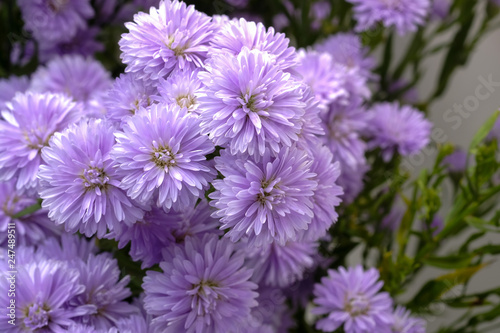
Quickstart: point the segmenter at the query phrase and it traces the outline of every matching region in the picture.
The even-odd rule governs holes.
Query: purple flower
[[[247,266],[254,269],[252,280],[262,286],[286,288],[298,280],[301,280],[305,270],[313,266],[314,262],[313,258],[317,251],[318,244],[314,241],[288,241],[282,246],[275,242],[257,247],[248,246],[247,249],[249,260]]]
[[[439,215],[435,215],[433,219],[429,225],[424,224],[424,227],[432,232],[432,236],[434,237],[438,235],[444,227],[444,222],[443,218]]]
[[[127,275],[120,280],[121,273],[116,259],[112,259],[110,253],[103,253],[96,256],[90,255],[86,261],[76,261],[74,265],[80,272],[80,283],[85,286],[85,291],[81,294],[74,297],[70,302],[71,306],[77,306],[89,304],[95,307],[95,311],[86,315],[75,318],[75,321],[95,327],[97,329],[103,330],[111,328],[121,319],[137,313],[139,309],[123,300],[131,296],[131,291],[126,287],[131,278]]]
[[[28,77],[24,76],[16,77],[18,76],[11,76],[5,79],[0,79],[0,112],[6,108],[6,103],[10,101],[14,97],[17,92],[23,93],[29,88],[30,82]]]
[[[94,305],[85,305],[74,307],[69,307],[69,300],[83,292],[86,288],[79,283],[79,275],[77,270],[69,267],[66,263],[52,260],[41,260],[17,266],[16,283],[19,287],[16,291],[16,327],[9,324],[6,310],[2,312],[0,324],[0,331],[9,332],[66,332],[68,327],[72,324],[75,317],[85,315],[95,310]],[[0,304],[5,308],[9,303],[8,292],[10,283],[5,273],[0,275]]]
[[[192,71],[179,71],[169,77],[165,80],[161,78],[158,87],[158,91],[160,95],[156,97],[160,102],[168,104],[175,104],[182,108],[186,108],[190,112],[195,111],[198,107],[199,103],[197,98],[203,85],[198,77],[199,70],[194,70]]]
[[[130,254],[133,260],[138,261],[143,261],[141,267],[144,269],[158,263],[162,260],[162,250],[171,244],[176,243],[178,244],[183,242],[186,236],[202,238],[205,233],[221,234],[218,228],[219,224],[217,220],[210,217],[211,211],[210,207],[206,201],[202,200],[195,208],[190,207],[183,212],[170,211],[166,214],[163,209],[153,208],[144,214],[144,218],[131,226],[124,226],[120,232],[112,231],[107,238],[113,238],[119,241],[118,248],[124,248],[130,240]]]
[[[457,148],[453,153],[445,157],[442,162],[442,165],[445,166],[448,171],[452,173],[464,173],[466,170],[467,163],[467,159],[468,155],[467,152],[460,148]]]
[[[86,21],[95,15],[89,0],[67,0],[63,1],[57,0],[18,0],[26,30],[32,33],[36,40],[41,44],[48,42],[64,42],[69,40],[76,35],[78,29],[86,29]]]
[[[37,204],[37,196],[32,191],[24,190],[17,190],[15,186],[17,180],[13,179],[6,182],[0,182],[0,245],[3,247],[7,245],[8,230],[9,224],[15,225],[16,244],[35,245],[40,244],[43,240],[52,236],[60,235],[62,230],[55,225],[47,216],[47,211],[43,209],[37,211],[18,218],[13,217],[28,207]]]
[[[389,161],[393,156],[396,151],[403,156],[407,156],[417,152],[426,146],[430,140],[430,133],[432,125],[424,116],[420,111],[410,106],[404,105],[400,106],[398,102],[390,103],[386,102],[373,105],[371,110],[372,118],[369,123],[368,133],[372,138],[370,145],[371,148],[379,147],[382,151],[382,156],[385,161]]]
[[[391,328],[392,330],[389,332],[396,333],[426,333],[426,322],[420,318],[416,318],[412,316],[410,311],[403,307],[398,305],[395,309],[393,314],[394,322]]]
[[[389,1],[383,0],[347,0],[354,5],[354,16],[357,21],[356,31],[361,32],[375,27],[378,22],[382,22],[385,27],[395,26],[397,31],[401,36],[408,32],[416,30],[418,26],[423,25],[428,14],[431,6],[430,0],[393,0]]]
[[[149,14],[140,12],[134,16],[134,22],[125,23],[130,32],[123,34],[119,44],[122,52],[121,59],[127,65],[126,72],[137,73],[139,78],[155,81],[169,75],[174,69],[188,70],[198,67],[202,67],[208,51],[208,43],[212,36],[212,23],[207,15],[195,10],[193,5],[188,6],[183,2],[166,0],[160,2],[159,8],[151,8]]]
[[[286,304],[286,298],[283,294],[282,290],[278,288],[259,288],[259,297],[257,298],[258,306],[253,308],[252,309],[251,314],[246,323],[239,328],[235,333],[288,333],[294,326],[292,315],[293,314]]]
[[[252,50],[258,50],[268,54],[269,58],[282,70],[292,67],[296,62],[295,48],[289,46],[289,39],[285,37],[285,34],[280,33],[276,33],[273,27],[266,29],[262,23],[257,23],[240,18],[239,20],[234,20],[228,21],[222,24],[212,40],[210,52],[217,54],[230,54],[236,56],[241,53],[244,48]]]
[[[171,261],[164,261],[160,265],[163,272],[148,271],[143,284],[145,292],[145,308],[149,314],[153,314],[152,327],[166,333],[172,332],[215,333],[235,332],[250,314],[251,308],[257,305],[256,298],[258,294],[254,291],[257,287],[253,282],[249,281],[252,271],[244,267],[244,253],[240,251],[235,251],[231,242],[226,239],[219,240],[216,235],[205,235],[202,240],[188,237],[183,245],[175,245],[174,251],[175,255]]]
[[[209,182],[216,176],[205,156],[214,151],[214,146],[207,136],[199,134],[199,121],[188,114],[186,110],[173,105],[155,104],[146,109],[142,109],[134,116],[128,119],[121,132],[115,133],[117,144],[113,150],[113,157],[118,166],[123,177],[121,187],[126,190],[129,197],[144,204],[149,204],[152,199],[156,199],[156,205],[167,210],[173,208],[179,210],[189,207],[193,207],[197,199],[203,196]]]
[[[320,52],[328,52],[332,57],[334,62],[345,67],[356,79],[362,83],[361,87],[366,84],[365,80],[374,78],[373,70],[376,65],[376,62],[374,58],[369,56],[369,48],[363,46],[361,39],[359,36],[353,33],[338,33],[328,37],[326,40],[315,46],[315,49]],[[355,81],[350,84],[355,84]],[[365,87],[366,91],[369,88]]]
[[[220,157],[216,157],[216,167],[225,178],[213,182],[216,191],[209,196],[215,200],[210,203],[219,210],[212,215],[219,218],[223,229],[230,229],[225,235],[235,242],[247,235],[251,244],[261,245],[275,241],[282,245],[291,240],[296,240],[299,231],[307,229],[313,217],[313,195],[318,183],[313,178],[317,175],[310,172],[312,162],[304,151],[293,149],[282,149],[274,158],[268,150],[257,162],[244,156],[232,158],[227,151],[222,151]]]
[[[149,86],[145,81],[139,80],[135,74],[123,74],[115,80],[112,88],[108,91],[107,96],[103,103],[106,108],[106,118],[113,122],[121,125],[122,126],[126,123],[126,119],[136,113],[141,107],[145,108],[152,104],[152,98],[156,93],[156,88]]]
[[[328,276],[321,279],[321,283],[316,284],[314,288],[314,303],[318,306],[312,310],[313,314],[327,316],[318,320],[315,327],[325,332],[332,332],[342,326],[346,333],[366,333],[370,332],[391,333],[390,327],[393,323],[392,312],[392,300],[387,292],[380,292],[384,282],[379,281],[379,272],[373,268],[364,271],[361,266],[346,268],[341,267],[337,270],[328,270]]]
[[[101,64],[95,60],[78,55],[65,55],[65,56],[54,58],[45,67],[41,67],[33,74],[31,86],[31,90],[39,92],[67,93],[77,101],[85,103],[85,109],[94,108],[94,100],[100,101],[105,93],[111,86],[112,82],[109,74]],[[88,113],[95,110],[89,110]]]
[[[198,98],[200,105],[198,109],[201,120],[202,133],[209,135],[216,145],[227,145],[233,154],[248,152],[251,156],[263,155],[267,147],[271,148],[273,152],[279,152],[280,145],[289,146],[297,140],[301,125],[301,118],[304,114],[304,104],[301,100],[302,96],[300,88],[300,83],[292,79],[289,73],[281,71],[267,53],[260,51],[244,48],[238,56],[224,55],[216,55],[207,67],[208,72],[201,72],[199,76],[206,88],[205,93]],[[259,67],[259,71],[254,70]]]
[[[293,69],[302,76],[304,82],[310,86],[320,104],[326,106],[331,102],[347,95],[348,93],[345,89],[345,80],[342,71],[337,70],[332,56],[326,52],[322,52],[299,50],[298,55],[299,64]]]
[[[317,175],[314,179],[317,181],[318,185],[312,198],[313,202],[313,210],[314,216],[306,231],[304,230],[303,239],[315,241],[325,236],[329,228],[337,221],[338,215],[335,209],[341,202],[340,198],[343,194],[343,189],[336,184],[340,174],[340,164],[334,161],[333,155],[327,147],[319,145],[312,151],[313,162],[310,170]]]
[[[108,333],[154,333],[150,327],[150,322],[141,314],[136,314],[138,315],[133,315],[127,318],[120,318],[116,324],[117,331],[115,332],[112,331]]]
[[[79,30],[71,40],[60,42],[59,41],[53,42],[45,42],[39,44],[39,58],[41,62],[46,62],[59,55],[74,54],[78,54],[87,57],[93,56],[96,52],[100,52],[104,50],[104,45],[96,40],[99,30],[97,27],[90,27],[90,28]]]
[[[114,128],[107,122],[101,120],[91,119],[72,126],[61,133],[57,133],[52,137],[49,146],[42,150],[42,156],[47,165],[41,165],[39,173],[40,185],[39,194],[43,200],[42,207],[49,209],[49,217],[59,224],[64,224],[67,231],[73,233],[79,231],[89,237],[97,233],[97,237],[102,238],[108,229],[120,228],[122,223],[130,224],[142,218],[143,213],[141,209],[134,205],[131,201],[119,187],[120,179],[117,174],[117,170],[110,156],[111,150],[115,142],[113,132]]]
[[[432,4],[432,8],[431,12],[434,19],[439,19],[443,20],[447,18],[449,14],[451,5],[451,0],[434,0]]]
[[[2,112],[2,119],[0,119],[0,180],[6,181],[17,177],[16,188],[33,187],[37,184],[36,178],[39,167],[42,163],[41,150],[48,142],[53,133],[62,130],[70,124],[78,120],[81,114],[80,109],[67,96],[51,94],[40,94],[28,92],[23,94],[18,93]]]

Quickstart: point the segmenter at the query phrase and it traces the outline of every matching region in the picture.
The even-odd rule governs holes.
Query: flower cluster
[[[430,123],[414,108],[396,103],[370,103],[370,85],[378,80],[373,59],[356,34],[342,32],[319,42],[311,48],[296,50],[284,34],[245,18],[212,17],[179,0],[136,1],[120,9],[117,1],[91,0],[18,0],[26,28],[36,38],[41,64],[30,77],[11,77],[0,82],[0,244],[6,244],[8,226],[15,224],[19,248],[18,282],[23,291],[16,300],[19,325],[11,329],[2,318],[0,329],[9,332],[182,332],[203,333],[279,332],[293,326],[285,294],[307,276],[312,292],[312,270],[327,268],[331,260],[319,254],[333,235],[332,228],[339,218],[340,204],[354,202],[364,187],[364,176],[370,168],[367,153],[378,148],[384,161],[415,153],[429,143]],[[315,288],[315,314],[321,316],[316,327],[331,332],[343,325],[345,332],[367,332],[374,329],[419,333],[423,324],[399,306],[394,312],[391,297],[382,291],[377,272],[357,267],[332,271]],[[421,24],[429,2],[424,0],[406,13],[412,3],[352,0],[360,30],[380,21],[406,32]],[[124,73],[106,67],[91,56],[103,47],[96,39],[100,25],[107,21],[129,20],[119,42]],[[313,20],[317,31],[331,5],[321,0],[314,7]],[[141,273],[129,278],[117,264],[123,259]],[[7,302],[7,280],[2,276],[0,301]],[[116,260],[107,252],[98,252],[95,242],[103,249],[111,242]],[[138,299],[131,301],[132,292],[142,284]],[[403,10],[410,18],[393,16]],[[133,15],[138,7],[147,10]],[[237,7],[246,1],[232,1]]]

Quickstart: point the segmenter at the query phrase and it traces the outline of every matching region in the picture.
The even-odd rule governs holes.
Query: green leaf
[[[470,254],[465,255],[456,255],[441,257],[431,257],[423,260],[424,263],[431,266],[446,269],[453,269],[467,267],[471,261],[474,256]]]
[[[489,222],[483,220],[479,218],[472,216],[467,216],[466,218],[465,216],[465,221],[472,227],[482,231],[500,233],[500,226],[496,226]]]
[[[490,132],[494,126],[495,123],[500,113],[499,109],[498,111],[497,109],[490,117],[482,126],[472,139],[469,149],[472,152],[486,137]]]
[[[13,215],[12,218],[17,219],[21,218],[27,215],[29,215],[41,209],[41,206],[42,200],[38,198],[37,203],[27,207],[19,212]]]

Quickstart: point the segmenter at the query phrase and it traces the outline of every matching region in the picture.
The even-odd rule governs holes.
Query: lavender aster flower
[[[126,287],[130,281],[130,277],[126,276],[120,280],[120,271],[116,259],[112,259],[109,253],[104,253],[96,256],[90,255],[86,262],[80,260],[75,263],[76,268],[80,271],[80,283],[85,286],[85,291],[81,294],[73,298],[70,302],[71,306],[77,306],[87,304],[95,306],[96,310],[89,314],[75,318],[75,321],[95,327],[97,329],[103,330],[111,328],[121,319],[129,316],[138,313],[138,308],[125,301],[131,294],[130,290]]]
[[[297,142],[297,147],[304,150],[310,154],[321,142],[320,136],[326,135],[323,126],[320,114],[323,109],[319,104],[318,100],[315,97],[311,89],[305,87],[303,94],[302,101],[305,103],[304,114],[302,118],[302,126],[298,135],[299,139]]]
[[[175,104],[182,108],[186,108],[190,112],[195,111],[198,107],[199,103],[197,97],[202,87],[202,83],[198,77],[199,70],[194,70],[192,71],[180,71],[172,75],[165,80],[161,78],[158,87],[158,91],[160,95],[156,98],[161,102],[168,104]]]
[[[133,260],[138,261],[143,261],[141,267],[144,269],[158,263],[162,260],[162,249],[174,243],[178,244],[183,242],[186,236],[197,237],[202,238],[205,233],[221,234],[218,228],[219,224],[217,220],[210,217],[211,211],[210,207],[206,201],[202,200],[195,208],[190,207],[183,212],[170,211],[166,213],[161,209],[153,207],[150,211],[146,212],[143,219],[130,226],[124,226],[120,232],[113,231],[107,237],[119,240],[118,247],[121,248],[125,247],[129,241],[131,245],[130,254]]]
[[[74,37],[79,29],[86,29],[86,21],[95,15],[89,0],[18,0],[26,30],[32,33],[36,40],[41,44],[47,42],[60,42],[67,41]]]
[[[391,329],[391,333],[426,333],[426,322],[420,318],[416,318],[412,316],[410,311],[403,307],[398,305],[395,309],[393,314],[394,322]]]
[[[108,91],[108,95],[103,104],[106,108],[106,118],[115,123],[118,123],[124,125],[127,118],[133,115],[142,107],[149,107],[152,103],[152,98],[156,93],[156,89],[145,82],[137,78],[136,74],[123,74],[115,80],[112,88]]]
[[[275,33],[273,26],[266,30],[265,26],[261,23],[257,23],[240,18],[239,20],[232,20],[222,24],[212,40],[210,52],[214,54],[231,54],[236,56],[245,48],[252,50],[258,50],[268,54],[274,63],[282,70],[292,67],[296,62],[295,48],[289,46],[289,39],[285,37],[285,34],[279,33]]]
[[[28,92],[24,94],[18,93],[1,114],[3,119],[0,120],[0,180],[6,181],[17,177],[16,189],[36,186],[36,178],[39,166],[42,164],[41,149],[48,144],[50,138],[54,132],[60,131],[80,117],[80,109],[68,98],[62,95],[48,94],[40,94]]]
[[[43,244],[38,247],[38,251],[47,259],[53,259],[63,261],[82,260],[86,262],[90,256],[98,253],[98,249],[94,239],[88,240],[84,237],[67,233],[63,233],[60,237],[47,239]]]
[[[253,267],[254,271],[252,280],[261,285],[284,288],[289,286],[298,280],[302,279],[303,273],[314,264],[313,256],[317,251],[318,244],[313,241],[289,241],[284,245],[280,245],[275,242],[269,244],[265,244],[260,247],[248,247],[248,267]]]
[[[453,153],[445,157],[442,162],[442,165],[446,167],[449,172],[454,173],[459,173],[457,174],[464,173],[466,170],[467,163],[467,159],[468,155],[467,152],[460,148],[457,148]]]
[[[315,241],[325,236],[328,229],[337,221],[338,215],[335,209],[341,202],[340,196],[344,195],[341,187],[336,184],[340,174],[340,165],[337,161],[334,164],[333,155],[327,147],[319,145],[313,150],[312,154],[313,162],[310,170],[317,175],[315,179],[318,185],[314,192],[313,198],[313,210],[314,216],[308,228],[303,235],[304,239]]]
[[[152,322],[152,327],[167,333],[171,332],[206,333],[223,333],[234,332],[245,320],[249,316],[251,308],[257,305],[255,299],[258,294],[254,292],[257,287],[254,283],[249,281],[253,271],[243,267],[244,257],[244,252],[234,251],[233,244],[225,239],[220,240],[214,235],[206,235],[201,241],[188,237],[183,245],[175,245],[173,260],[162,262],[160,266],[164,272],[147,271],[143,286],[146,295],[145,300],[145,308],[149,314],[155,316]]]
[[[261,51],[244,48],[238,56],[222,55],[214,56],[213,60],[207,68],[208,72],[201,72],[199,76],[206,87],[205,94],[199,97],[199,110],[201,121],[202,133],[209,135],[216,145],[228,145],[232,153],[247,152],[251,155],[263,155],[267,146],[277,153],[281,145],[289,146],[298,139],[301,124],[300,120],[304,113],[304,104],[301,99],[300,83],[291,79],[290,74],[279,70],[270,57]],[[254,70],[259,67],[259,71]]]
[[[249,237],[250,243],[254,242],[259,245],[275,241],[282,245],[291,240],[296,240],[298,231],[307,229],[313,215],[313,206],[312,197],[318,183],[314,180],[315,174],[310,172],[311,162],[305,152],[298,149],[282,149],[275,158],[268,150],[258,162],[246,157],[231,157],[227,151],[221,152],[221,156],[216,158],[216,167],[225,178],[213,182],[216,191],[209,196],[215,200],[210,203],[219,210],[212,215],[219,218],[223,229],[230,229],[226,234],[234,243],[245,236]]]
[[[364,79],[365,80],[373,78],[373,72],[376,62],[374,58],[368,55],[369,49],[363,45],[360,37],[353,33],[338,33],[330,36],[319,44],[315,46],[315,49],[320,52],[326,52],[331,55],[335,63],[343,65],[358,74],[358,80]]]
[[[373,268],[364,271],[361,266],[346,268],[341,267],[337,270],[328,270],[328,276],[321,279],[321,283],[315,285],[314,292],[315,297],[314,303],[318,306],[311,311],[317,315],[328,315],[316,322],[316,328],[326,332],[332,332],[343,325],[344,331],[348,333],[390,332],[390,326],[393,322],[392,313],[392,301],[388,293],[380,291],[384,283],[379,281],[379,272]]]
[[[398,102],[392,103],[379,103],[374,105],[371,110],[373,116],[368,131],[372,138],[370,145],[371,148],[378,147],[382,148],[382,155],[385,161],[389,161],[397,150],[401,155],[406,156],[417,152],[426,146],[430,140],[430,133],[432,125],[424,116],[421,112],[416,109],[406,105],[400,106]]]
[[[354,15],[357,22],[356,31],[361,32],[374,27],[378,22],[382,22],[385,27],[395,26],[399,34],[403,35],[410,31],[415,31],[419,25],[423,25],[430,9],[431,4],[429,0],[392,0],[388,1],[384,0],[347,0],[354,5]]]
[[[348,94],[344,87],[345,85],[344,79],[340,71],[336,70],[333,58],[328,52],[322,52],[299,50],[298,55],[299,64],[294,68],[302,77],[304,82],[310,86],[320,103],[325,106],[340,97],[344,97]]]
[[[42,165],[39,172],[40,184],[39,194],[43,200],[42,207],[49,209],[49,217],[59,224],[64,224],[67,231],[72,233],[79,231],[89,237],[97,233],[97,237],[102,238],[108,229],[121,228],[121,223],[132,224],[143,216],[142,210],[133,204],[119,187],[120,180],[113,162],[110,157],[111,150],[115,142],[113,132],[114,128],[104,121],[93,119],[72,126],[61,133],[56,133],[52,138],[49,145],[41,153],[47,165]]]
[[[92,101],[101,99],[103,95],[111,86],[111,80],[110,75],[100,63],[90,58],[85,58],[80,55],[67,55],[55,58],[48,63],[45,67],[41,67],[33,74],[31,86],[31,90],[39,92],[47,92],[64,93],[68,94],[77,101],[86,103],[86,108],[92,105]]]
[[[150,328],[150,324],[148,320],[144,318],[144,316],[140,314],[136,314],[131,316],[127,318],[122,318],[116,323],[117,333],[153,333],[152,329]]]
[[[7,246],[7,231],[9,224],[15,224],[16,244],[37,245],[47,238],[60,235],[62,230],[55,225],[47,216],[47,211],[43,209],[37,211],[18,218],[14,216],[28,207],[37,204],[37,196],[30,191],[24,190],[15,190],[16,179],[5,182],[0,182],[0,246]]]
[[[10,101],[14,97],[17,92],[21,92],[22,93],[26,91],[29,87],[30,83],[28,77],[24,76],[16,77],[18,76],[11,76],[5,79],[0,79],[0,112],[6,108],[6,103]]]
[[[124,24],[129,29],[129,33],[123,34],[119,44],[122,52],[121,59],[127,65],[126,72],[137,73],[139,78],[155,81],[168,75],[175,69],[187,70],[202,66],[208,52],[208,43],[212,35],[212,25],[208,16],[195,10],[193,5],[188,6],[183,2],[166,0],[160,2],[159,8],[151,8],[149,14],[140,12],[134,16],[134,22]]]
[[[115,134],[118,143],[113,150],[113,157],[123,175],[121,186],[131,198],[147,205],[155,197],[157,206],[166,209],[173,208],[179,210],[188,207],[193,207],[196,200],[204,195],[204,190],[208,188],[208,183],[215,177],[215,173],[204,156],[214,152],[214,146],[207,136],[199,134],[199,121],[195,118],[189,116],[185,110],[173,105],[156,104],[147,109],[141,109],[138,114],[128,119],[123,131]]]
[[[70,307],[68,303],[71,298],[82,293],[85,287],[79,283],[79,275],[77,269],[69,268],[66,263],[52,260],[44,260],[40,262],[34,262],[23,265],[17,267],[16,284],[21,287],[16,290],[16,326],[14,327],[8,323],[8,318],[5,311],[1,315],[0,330],[6,332],[43,332],[52,333],[65,332],[72,323],[75,317],[84,315],[96,310],[93,305],[84,305],[76,307]],[[0,303],[3,307],[9,305],[8,290],[10,284],[5,273],[0,275]]]
[[[449,14],[451,5],[451,0],[434,0],[432,4],[432,11],[431,11],[433,19],[440,19],[442,20],[447,18]]]

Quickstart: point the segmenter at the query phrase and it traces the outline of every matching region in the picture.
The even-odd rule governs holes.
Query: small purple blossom
[[[209,17],[205,14],[197,11],[193,5],[188,6],[183,2],[176,0],[167,0],[159,2],[159,8],[151,7],[149,14],[140,12],[134,16],[134,22],[125,23],[130,32],[123,34],[119,44],[122,52],[121,59],[127,65],[126,72],[136,73],[140,79],[156,81],[169,75],[173,70],[189,70],[203,66],[208,50],[208,43],[212,36],[212,24]]]
[[[252,279],[261,286],[277,287],[284,288],[289,286],[298,280],[301,280],[305,271],[314,265],[314,256],[317,251],[318,244],[314,241],[289,241],[284,245],[280,245],[275,242],[257,247],[248,246],[248,258],[249,256],[248,266],[253,267],[254,271]]]
[[[372,139],[369,144],[371,148],[379,147],[382,151],[382,156],[385,161],[389,161],[395,152],[407,156],[417,152],[426,146],[430,140],[430,133],[432,125],[419,110],[407,105],[401,105],[397,102],[391,103],[385,102],[373,105],[371,110],[372,118],[369,123],[368,132]]]
[[[220,26],[211,43],[211,47],[210,51],[214,54],[230,54],[236,56],[241,53],[244,48],[252,50],[258,50],[268,54],[269,58],[282,70],[292,67],[296,62],[295,48],[289,46],[289,40],[283,33],[276,33],[273,27],[266,29],[262,23],[257,23],[240,18],[239,20],[234,20],[228,21]]]
[[[88,304],[95,307],[95,311],[86,315],[75,318],[77,322],[91,326],[99,330],[111,329],[120,319],[138,313],[138,308],[123,300],[131,296],[131,291],[126,286],[130,281],[130,277],[126,276],[120,279],[121,273],[116,259],[112,259],[110,253],[103,253],[98,255],[90,255],[86,261],[79,260],[75,262],[74,266],[79,270],[80,274],[79,282],[85,286],[85,291],[81,294],[74,297],[70,302],[71,306],[77,306]]]
[[[42,151],[42,156],[47,165],[41,165],[39,173],[40,185],[39,194],[43,200],[42,207],[49,209],[49,217],[59,224],[64,224],[66,230],[73,233],[79,231],[89,237],[97,233],[97,237],[102,238],[108,229],[120,228],[122,223],[130,224],[140,219],[144,213],[125,194],[119,187],[121,181],[110,155],[111,150],[115,142],[113,133],[114,129],[110,124],[104,121],[93,119],[71,126],[66,130],[53,136],[48,147]]]
[[[395,26],[396,30],[400,35],[404,35],[409,32],[417,30],[418,26],[423,25],[431,7],[431,0],[347,0],[354,5],[354,16],[357,21],[356,31],[361,32],[373,28],[378,22],[382,22],[385,27]]]
[[[392,300],[387,292],[380,292],[384,282],[379,281],[379,274],[377,270],[372,268],[365,271],[361,266],[347,268],[341,267],[337,270],[328,269],[328,276],[321,279],[321,283],[316,284],[314,288],[314,302],[317,306],[312,310],[313,314],[327,316],[318,320],[315,327],[325,332],[332,332],[342,326],[346,333],[391,332],[390,328],[394,321],[392,314]]]
[[[426,323],[424,320],[412,316],[410,311],[402,306],[398,305],[395,309],[393,314],[394,322],[391,328],[391,333],[426,333]]]
[[[175,104],[182,108],[186,108],[188,112],[193,112],[198,108],[199,104],[197,97],[199,94],[202,87],[201,81],[198,77],[199,70],[194,70],[192,71],[181,71],[177,72],[166,79],[167,80],[161,79],[158,85],[158,91],[160,96],[156,97],[160,102],[168,104]]]
[[[332,55],[326,52],[320,52],[309,50],[299,50],[298,55],[299,64],[293,69],[302,76],[302,80],[309,85],[320,103],[325,106],[337,99],[344,97],[349,93],[345,90],[345,81],[341,71],[336,70]]]
[[[114,123],[120,124],[121,126],[125,124],[127,118],[137,113],[140,108],[144,108],[150,106],[153,102],[153,97],[156,93],[156,89],[145,82],[137,78],[136,74],[123,74],[115,80],[112,88],[108,91],[107,96],[103,103],[106,108],[106,118]]]
[[[237,331],[238,327],[245,321],[250,314],[251,308],[257,305],[256,298],[258,294],[254,291],[258,286],[249,280],[253,271],[244,267],[244,253],[240,251],[235,251],[232,243],[226,239],[219,240],[216,235],[205,235],[202,240],[188,237],[183,245],[175,245],[173,260],[161,262],[160,266],[163,272],[148,271],[143,284],[145,292],[145,308],[149,314],[153,315],[152,325],[153,329],[160,329],[166,333],[188,332],[197,333],[227,333]]]
[[[292,79],[290,74],[282,71],[275,65],[273,60],[265,52],[244,48],[238,56],[224,55],[215,56],[207,67],[207,72],[201,72],[199,76],[206,88],[203,95],[198,98],[200,105],[198,109],[201,120],[202,133],[209,135],[216,145],[227,145],[233,154],[240,152],[256,156],[263,154],[267,146],[275,152],[280,151],[280,144],[288,147],[298,140],[297,134],[300,130],[301,124],[300,120],[304,113],[304,104],[301,99],[300,83]],[[259,71],[254,70],[259,67]]]
[[[128,119],[121,132],[115,133],[117,144],[113,149],[113,157],[123,177],[120,187],[127,191],[128,196],[144,204],[149,204],[152,199],[156,199],[156,205],[167,210],[173,208],[179,210],[189,207],[193,207],[197,199],[203,196],[209,182],[215,177],[215,173],[205,156],[214,151],[214,146],[207,136],[199,134],[199,122],[196,118],[189,115],[186,110],[173,105],[155,104],[146,109],[142,109],[134,116]]]
[[[94,16],[94,11],[89,0],[18,0],[26,30],[32,33],[36,40],[41,44],[48,42],[64,42],[69,40],[74,37],[79,29],[85,29],[87,25],[86,21]]]
[[[41,153],[42,148],[48,145],[49,140],[54,133],[63,129],[80,118],[81,114],[80,108],[67,97],[63,95],[49,94],[40,94],[28,92],[23,94],[18,93],[1,113],[3,119],[0,119],[0,180],[6,181],[17,177],[16,189],[35,187],[37,183],[36,178],[39,166],[43,163]]]
[[[21,190],[16,190],[16,179],[11,179],[10,181],[0,182],[0,246],[7,246],[8,228],[10,223],[15,225],[16,243],[26,245],[37,245],[47,238],[60,235],[62,230],[58,227],[48,218],[46,210],[41,209],[21,217],[14,216],[29,207],[37,204],[37,197],[35,192],[23,189]]]
[[[452,173],[458,173],[458,174],[466,172],[467,160],[468,155],[466,151],[460,148],[457,148],[453,153],[445,157],[442,162],[442,165],[445,166],[448,171]]]
[[[230,229],[225,235],[235,242],[246,236],[257,245],[270,243],[274,240],[279,244],[284,245],[288,241],[297,239],[299,231],[307,229],[313,217],[313,195],[317,185],[315,174],[310,171],[312,161],[306,153],[298,149],[282,149],[274,158],[268,150],[258,162],[246,157],[231,157],[227,151],[222,151],[220,157],[216,157],[216,167],[225,178],[213,182],[216,191],[209,196],[215,200],[210,203],[219,210],[212,215],[219,218],[223,229]]]

